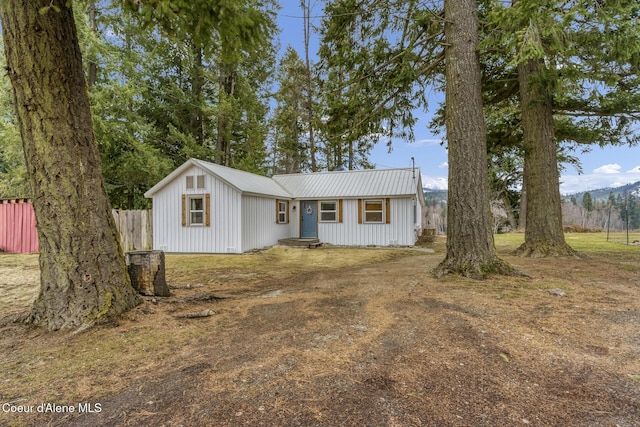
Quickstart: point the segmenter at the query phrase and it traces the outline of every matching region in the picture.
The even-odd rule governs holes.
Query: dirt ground
[[[503,253],[503,258],[530,276],[526,278],[493,277],[483,282],[454,277],[436,280],[427,273],[442,259],[442,250],[435,253],[404,252],[352,266],[303,271],[275,278],[240,270],[205,270],[186,279],[168,263],[167,276],[174,296],[154,302],[150,298],[116,324],[97,327],[82,334],[48,333],[11,322],[0,327],[0,405],[0,426],[520,426],[640,426],[640,251],[615,256],[592,254],[590,259],[523,259]],[[38,413],[39,403],[72,407],[75,413],[57,413]],[[212,310],[210,317],[187,319],[176,315]],[[18,414],[10,408],[34,406],[34,413]]]

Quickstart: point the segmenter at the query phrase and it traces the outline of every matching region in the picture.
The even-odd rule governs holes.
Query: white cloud
[[[443,169],[448,168],[448,162],[445,162],[441,163],[438,167],[438,168]]]
[[[448,182],[447,178],[443,177],[437,177],[422,175],[422,180],[423,186],[430,189],[439,190],[448,190]]]
[[[614,164],[608,164],[598,168],[594,169],[593,173],[580,175],[562,175],[560,179],[560,188],[561,194],[569,194],[586,191],[604,188],[613,188],[636,182],[640,180],[640,165],[637,166],[625,172],[621,172],[621,166]],[[422,175],[422,180],[424,187],[436,190],[443,190],[448,189],[448,181],[446,177],[430,176]],[[438,168],[444,168],[448,167],[448,163],[444,162]]]
[[[407,144],[407,145],[417,147],[419,147],[426,144],[440,144],[443,140],[439,138],[422,138],[424,139],[419,139],[414,142],[408,143]]]
[[[640,179],[640,165],[633,168],[625,172],[622,171],[622,167],[616,163],[603,165],[593,170],[591,174],[575,175],[563,175],[560,180],[561,182],[560,189],[562,194],[568,194],[604,188],[614,188],[636,182]]]
[[[594,175],[595,174],[616,174],[620,172],[621,168],[621,166],[617,164],[607,164],[593,170]]]
[[[640,180],[640,167],[637,167],[625,173],[617,172],[604,172],[580,175],[562,175],[560,179],[560,188],[561,194],[569,194],[605,188],[613,188],[622,186],[628,184],[634,183]]]

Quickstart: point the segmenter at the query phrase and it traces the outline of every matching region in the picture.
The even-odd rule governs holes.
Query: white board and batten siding
[[[423,225],[424,200],[419,169],[399,169],[331,172],[307,174],[277,175],[270,178],[190,158],[147,192],[144,196],[153,198],[153,235],[154,249],[180,253],[239,253],[274,245],[281,239],[301,236],[301,201],[339,200],[342,207],[342,221],[330,222],[318,221],[316,231],[321,242],[347,246],[405,246],[414,244]],[[183,196],[187,202],[190,195],[209,196],[208,224],[190,226],[183,224]],[[359,200],[387,199],[389,220],[384,223],[359,223]],[[279,224],[277,205],[278,199],[288,203],[288,221]],[[205,184],[187,188],[187,176],[192,176],[194,183],[199,175]]]
[[[154,249],[170,252],[203,253],[242,253],[249,250],[274,245],[278,239],[292,236],[290,223],[277,224],[276,200],[290,201],[289,193],[269,178],[194,159],[190,159],[147,192],[144,196],[153,198],[154,213]],[[209,225],[183,225],[183,214],[189,215],[188,209],[183,213],[182,201],[184,196],[187,203],[190,195],[209,196]],[[196,184],[199,176],[205,181],[203,187]],[[187,188],[187,177],[192,177],[191,188]]]
[[[291,212],[292,209],[290,201],[288,204],[288,216],[289,222],[281,224],[277,223],[276,203],[278,199],[272,198],[252,196],[242,196],[242,247],[246,250],[261,248],[272,246],[280,239],[292,237]]]
[[[367,170],[324,172],[309,174],[294,174],[273,176],[274,180],[287,189],[298,199],[313,200],[342,200],[342,222],[323,222],[319,220],[317,226],[317,234],[320,241],[336,245],[379,246],[406,246],[414,244],[424,225],[423,214],[424,201],[421,178],[419,169],[389,169],[385,170]],[[358,223],[358,199],[366,200],[375,199],[390,199],[390,223],[376,224]]]
[[[417,239],[413,218],[413,200],[409,198],[391,198],[389,205],[390,209],[389,224],[384,223],[378,224],[358,223],[358,199],[343,199],[342,206],[342,223],[318,221],[318,236],[321,241],[335,245],[347,246],[356,244],[360,246],[406,246],[413,245]]]
[[[158,192],[153,195],[153,206],[156,213],[153,217],[154,225],[154,249],[168,252],[207,253],[243,253],[240,228],[241,218],[241,193],[199,167],[190,167],[164,186],[163,191]],[[189,195],[210,194],[210,226],[182,226],[182,195]],[[204,189],[186,189],[186,176],[197,176],[204,175]]]

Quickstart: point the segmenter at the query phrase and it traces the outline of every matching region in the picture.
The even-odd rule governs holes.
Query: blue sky
[[[579,174],[575,168],[568,166],[561,174],[560,190],[562,194],[567,194],[607,187],[615,187],[640,181],[640,147],[595,147],[587,154],[573,153],[581,160],[583,173]],[[423,183],[426,187],[443,189],[447,188],[447,150],[439,144],[441,136],[432,134],[428,127],[430,113],[418,112],[418,122],[415,127],[415,142],[393,141],[391,153],[385,144],[381,143],[373,149],[369,160],[379,168],[410,167],[412,156],[422,173]],[[304,54],[302,12],[299,5],[299,0],[283,0],[282,8],[278,14],[278,23],[281,30],[280,36],[281,50],[290,44],[296,49],[302,58]],[[312,24],[320,25],[318,16],[322,14],[322,0],[312,1]],[[441,94],[434,93],[430,98],[430,107],[434,112],[442,98]],[[312,33],[310,46],[312,57],[317,53],[318,33]]]

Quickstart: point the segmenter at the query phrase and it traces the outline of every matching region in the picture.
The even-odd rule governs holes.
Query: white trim
[[[289,201],[287,200],[280,199],[276,199],[277,206],[276,223],[279,224],[288,224],[289,222]],[[284,215],[284,219],[282,221],[280,218],[281,215]],[[285,209],[281,209],[281,204],[283,204]]]
[[[206,194],[186,194],[186,226],[191,227],[204,227],[206,220]],[[192,209],[191,202],[192,200],[196,200],[200,199],[202,203],[202,209]],[[201,213],[201,222],[194,222],[192,214]]]
[[[375,198],[371,199],[363,199],[362,206],[363,211],[362,214],[362,219],[364,224],[385,224],[386,212],[386,202],[384,198],[380,199]],[[367,220],[367,213],[378,213],[379,212],[381,217],[379,221],[377,220],[373,221]],[[382,206],[380,210],[367,210],[367,203],[378,203]]]
[[[339,203],[337,199],[335,200],[319,200],[318,218],[318,222],[329,223],[334,223],[339,221]],[[334,213],[334,220],[326,220],[322,218],[323,213]],[[322,209],[322,203],[334,203],[334,209]]]

